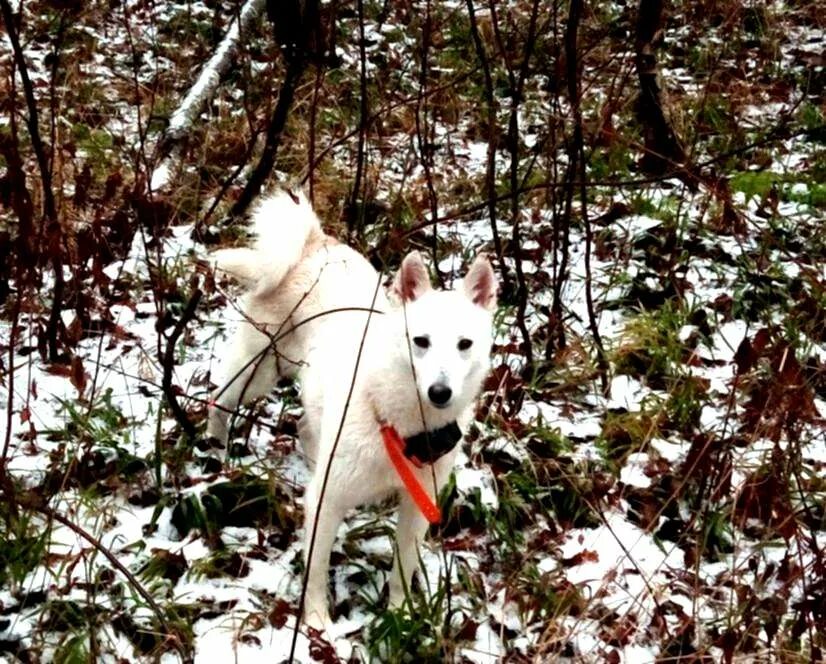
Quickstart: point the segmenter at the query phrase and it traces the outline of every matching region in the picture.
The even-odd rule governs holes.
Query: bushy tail
[[[216,269],[226,273],[250,286],[265,283],[267,287],[276,287],[292,267],[299,261],[304,247],[309,239],[322,234],[319,221],[306,198],[300,193],[294,196],[286,192],[280,192],[259,202],[252,216],[252,229],[256,237],[252,248],[234,248],[215,251],[209,256]]]

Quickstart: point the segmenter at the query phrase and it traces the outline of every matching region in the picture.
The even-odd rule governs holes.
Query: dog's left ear
[[[489,260],[484,253],[476,257],[463,281],[463,289],[468,298],[475,304],[489,311],[493,311],[496,307],[496,296],[498,288],[498,282]]]
[[[411,251],[404,259],[394,280],[392,288],[393,292],[398,298],[400,302],[412,302],[431,289],[430,277],[418,251]]]

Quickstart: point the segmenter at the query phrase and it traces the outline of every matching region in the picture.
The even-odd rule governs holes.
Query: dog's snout
[[[428,397],[433,404],[440,408],[446,407],[452,396],[452,391],[450,387],[443,383],[435,383],[428,388]]]

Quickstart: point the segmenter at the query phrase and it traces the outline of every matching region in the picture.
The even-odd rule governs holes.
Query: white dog
[[[238,278],[250,288],[240,305],[245,319],[227,350],[224,385],[215,393],[210,410],[207,434],[227,444],[229,415],[239,406],[268,393],[279,377],[298,375],[304,411],[298,435],[314,474],[305,494],[305,557],[308,577],[303,616],[309,626],[325,630],[330,624],[327,594],[329,558],[339,525],[350,508],[400,493],[396,557],[389,584],[391,607],[402,604],[418,560],[418,545],[426,534],[427,523],[391,463],[379,429],[390,424],[405,441],[407,455],[420,463],[413,471],[432,499],[445,483],[453,466],[461,426],[468,423],[488,367],[497,282],[489,261],[481,255],[472,264],[459,291],[433,291],[420,255],[414,251],[403,260],[388,297],[381,287],[381,277],[364,257],[324,233],[309,203],[301,196],[283,192],[263,201],[254,214],[255,247],[223,250],[213,254],[218,269]]]

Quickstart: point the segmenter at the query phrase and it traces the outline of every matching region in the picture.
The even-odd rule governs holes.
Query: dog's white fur
[[[305,492],[305,556],[309,548],[325,471],[329,460],[330,472],[320,511],[310,567],[304,613],[307,624],[324,629],[330,625],[327,595],[329,556],[339,526],[348,509],[400,493],[396,558],[390,581],[390,606],[401,605],[418,560],[418,545],[426,533],[427,523],[403,487],[387,456],[380,433],[380,422],[392,424],[403,438],[453,422],[467,424],[488,367],[497,282],[487,258],[477,257],[458,291],[433,291],[420,255],[414,251],[405,258],[388,297],[380,286],[380,276],[363,256],[323,233],[318,219],[304,197],[281,193],[262,201],[254,215],[255,244],[252,248],[222,250],[213,254],[217,268],[245,282],[249,289],[240,305],[245,318],[227,350],[223,383],[209,412],[208,435],[227,443],[229,412],[269,392],[279,376],[299,376],[304,411],[298,434],[314,474]],[[415,472],[432,497],[444,485],[454,464],[456,449]],[[427,396],[433,384],[449,387],[453,396],[439,408]],[[425,349],[410,340],[427,336],[430,346]],[[460,350],[456,344],[463,339],[473,341],[469,349]],[[375,295],[374,312],[367,326],[368,312]],[[363,340],[360,362],[356,360]]]

